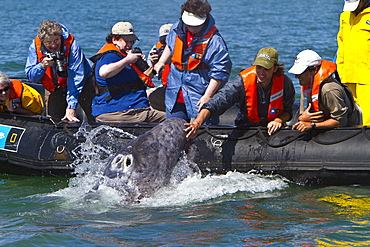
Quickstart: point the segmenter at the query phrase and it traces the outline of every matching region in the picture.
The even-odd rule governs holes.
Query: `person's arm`
[[[218,89],[222,81],[221,80],[217,80],[212,78],[204,94],[200,99],[197,104],[198,107],[199,105],[199,112],[204,103],[208,102],[214,95]]]
[[[342,23],[343,21],[343,17],[344,19],[346,15],[347,17],[347,13],[343,13],[340,15],[339,26],[339,30],[337,34],[337,46],[336,61],[334,61],[337,65],[338,72],[342,72],[343,70],[343,59],[344,61],[343,52],[343,43],[344,35]]]
[[[28,80],[29,80],[34,83],[40,83],[43,76],[44,76],[46,69],[47,65],[52,66],[54,62],[49,60],[54,60],[51,58],[47,58],[43,59],[46,60],[39,63],[37,59],[36,51],[35,47],[35,43],[33,42],[30,46],[28,50],[28,56],[26,61],[25,72],[27,76]]]
[[[154,66],[154,70],[156,71],[157,75],[160,75],[164,68],[165,64],[168,64],[170,61],[171,53],[170,49],[167,44],[159,60]]]
[[[77,108],[79,94],[81,93],[85,81],[90,74],[90,66],[85,58],[84,54],[83,54],[82,50],[76,40],[72,44],[70,50],[68,70],[67,87],[67,98],[66,96],[67,106],[65,116],[61,119],[74,122],[79,122],[80,120],[76,117],[75,112],[76,106]]]
[[[271,135],[278,131],[284,124],[292,118],[293,112],[294,110],[295,92],[294,86],[291,80],[288,76],[284,75],[284,100],[283,105],[284,109],[282,113],[276,118],[272,121],[269,122],[267,126],[268,130],[268,134]]]
[[[132,53],[130,50],[127,54],[127,56],[120,60],[116,62],[108,64],[105,64],[100,68],[99,73],[100,76],[105,79],[110,78],[116,75],[125,67],[130,64],[132,64],[136,62],[141,56],[143,54],[137,53]]]
[[[226,44],[221,36],[217,32],[210,41],[205,54],[203,61],[209,69],[209,77],[211,78],[205,92],[197,104],[200,109],[204,103],[208,102],[212,98],[219,88],[222,82],[226,81],[230,74],[232,65],[231,61]]]
[[[291,119],[291,114],[285,111],[283,113],[279,115],[280,116],[271,121],[267,124],[268,132],[269,135],[271,135],[278,131],[285,123]]]
[[[194,139],[197,135],[197,133],[202,124],[210,117],[211,113],[208,109],[202,109],[199,113],[196,119],[191,123],[185,123],[184,125],[186,126],[185,131],[185,132],[189,132],[186,134],[186,138],[189,139]]]
[[[304,131],[308,130],[312,128],[311,122],[315,124],[314,128],[323,129],[334,128],[342,126],[346,126],[347,122],[347,112],[348,108],[345,103],[345,93],[342,87],[336,82],[328,82],[323,85],[321,89],[321,103],[329,113],[328,119],[321,121],[320,120],[324,116],[322,111],[311,113],[308,112],[311,104],[307,109],[299,118],[299,122],[293,125],[293,129],[297,129],[300,131]]]
[[[312,129],[311,122],[316,124],[323,119],[324,116],[322,111],[314,112],[310,112],[311,106],[311,104],[309,104],[305,111],[298,117],[298,122],[296,123],[292,126],[292,129],[296,129],[302,132],[305,131]]]
[[[9,101],[7,107],[9,111],[14,113],[26,115],[30,115],[41,114],[44,106],[43,100],[40,94],[33,88],[32,87],[22,83],[23,87],[23,91],[20,99],[18,98],[10,100]]]
[[[187,128],[184,131],[189,132],[186,137],[190,139],[196,138],[197,132],[200,127],[205,121],[211,117],[220,115],[228,109],[238,102],[245,105],[245,100],[242,96],[245,94],[244,85],[240,75],[237,75],[236,78],[229,82],[221,89],[216,93],[212,99],[203,105],[198,115],[195,120],[191,123],[186,123]]]
[[[300,121],[293,125],[292,129],[296,129],[302,132],[307,131],[313,128],[312,123],[316,124],[314,126],[315,129],[328,129],[333,128],[340,127],[338,120],[332,119],[331,118],[321,122],[318,122]]]
[[[149,66],[153,66],[154,68],[154,66],[159,60],[159,55],[156,49],[156,45],[154,45],[151,49],[148,54],[147,62]]]
[[[311,112],[310,113],[311,107],[311,103],[309,103],[307,108],[306,109],[298,118],[299,121],[308,122],[317,122],[322,120],[324,116],[323,113],[323,111]]]
[[[7,107],[9,112],[18,114],[27,115],[34,115],[35,113],[27,109],[22,108],[20,102],[15,102],[15,99],[11,100],[9,100]]]

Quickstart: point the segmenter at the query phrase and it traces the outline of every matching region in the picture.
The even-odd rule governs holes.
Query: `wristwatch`
[[[315,129],[316,125],[315,122],[311,122],[310,125],[312,128],[313,129]]]

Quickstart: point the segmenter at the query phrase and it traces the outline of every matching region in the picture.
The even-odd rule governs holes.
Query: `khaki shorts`
[[[133,109],[128,110],[102,114],[96,117],[96,122],[103,123],[156,123],[163,122],[165,119],[165,112],[160,111],[153,109],[149,107]]]

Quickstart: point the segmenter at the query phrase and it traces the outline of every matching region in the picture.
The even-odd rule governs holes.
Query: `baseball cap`
[[[134,31],[134,29],[131,23],[129,22],[117,22],[112,28],[111,33],[115,35],[122,35],[125,41],[132,41],[139,40],[135,34]]]
[[[343,11],[355,11],[357,8],[360,2],[360,0],[344,0],[344,4]]]
[[[308,67],[312,66],[316,66],[321,65],[321,61],[322,61],[321,57],[314,51],[310,50],[305,50],[301,52],[296,56],[294,64],[290,70],[287,72],[294,74],[299,75],[303,73]]]
[[[258,65],[263,67],[267,69],[270,69],[273,65],[278,63],[278,52],[273,48],[269,47],[265,47],[265,48],[260,49],[254,61],[253,65]]]
[[[159,30],[159,37],[164,36],[169,34],[170,30],[170,29],[173,24],[165,24],[161,26]]]
[[[193,26],[198,26],[203,24],[206,20],[207,16],[202,17],[200,16],[195,15],[186,11],[184,11],[182,15],[182,20],[186,25]]]

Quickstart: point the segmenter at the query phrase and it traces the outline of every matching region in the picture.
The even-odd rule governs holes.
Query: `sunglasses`
[[[9,85],[7,86],[2,89],[0,89],[0,94],[4,94],[3,93],[8,91],[10,87]]]

